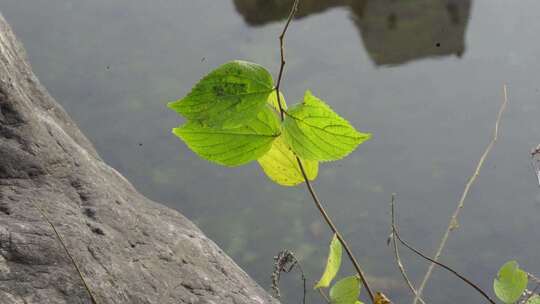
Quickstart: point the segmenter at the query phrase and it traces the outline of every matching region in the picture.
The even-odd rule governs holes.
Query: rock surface
[[[83,281],[87,284],[98,303],[213,303],[218,304],[277,303],[195,226],[181,214],[151,201],[139,194],[123,176],[103,162],[93,147],[61,107],[50,96],[34,75],[27,61],[25,52],[8,25],[0,14],[0,304],[25,303],[93,303]],[[67,250],[62,246],[59,238],[63,240]],[[80,268],[81,277],[73,263]]]

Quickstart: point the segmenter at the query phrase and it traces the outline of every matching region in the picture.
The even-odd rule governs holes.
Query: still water
[[[389,202],[392,192],[397,193],[401,235],[428,253],[435,249],[466,182],[489,140],[502,97],[502,84],[508,83],[510,103],[502,122],[500,137],[464,207],[459,228],[451,237],[443,260],[489,290],[498,267],[508,259],[517,259],[528,271],[540,273],[540,191],[529,161],[529,150],[540,142],[540,21],[538,0],[399,0],[305,0],[287,36],[287,69],[283,88],[290,104],[299,99],[308,88],[326,101],[360,130],[374,133],[374,137],[342,162],[324,164],[315,185],[375,285],[398,303],[410,303],[410,296],[397,271],[386,243],[389,230]],[[292,0],[142,0],[44,1],[0,0],[0,9],[26,47],[37,75],[95,144],[102,157],[130,179],[142,193],[183,213],[193,220],[265,288],[269,289],[273,257],[280,249],[292,249],[300,257],[311,284],[321,272],[330,236],[303,187],[285,188],[272,184],[255,164],[239,168],[221,168],[200,159],[169,133],[182,120],[165,107],[166,102],[183,96],[204,73],[230,59],[257,61],[277,73],[279,58],[277,37]],[[458,280],[438,270],[429,284],[426,298],[432,303],[479,303],[483,300]],[[428,265],[403,250],[403,259],[414,281],[419,281]],[[283,282],[284,303],[299,303],[301,285],[295,276]],[[310,294],[310,303],[323,303],[314,292]]]

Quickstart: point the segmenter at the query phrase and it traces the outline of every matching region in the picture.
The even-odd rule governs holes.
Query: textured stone
[[[188,303],[213,304],[277,303],[195,226],[181,214],[149,200],[140,194],[123,176],[103,162],[91,144],[64,111],[50,96],[32,72],[23,49],[6,22],[0,14],[0,303],[92,303],[77,269],[58,239],[62,238],[98,303]]]

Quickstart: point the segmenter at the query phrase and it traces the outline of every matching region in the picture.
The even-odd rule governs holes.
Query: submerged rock
[[[0,303],[92,303],[83,281],[83,277],[98,303],[212,303],[218,304],[277,303],[193,224],[178,212],[153,202],[143,196],[118,172],[103,162],[91,144],[59,105],[50,96],[34,75],[28,63],[24,50],[0,14]],[[80,269],[80,275],[74,265],[74,261]]]

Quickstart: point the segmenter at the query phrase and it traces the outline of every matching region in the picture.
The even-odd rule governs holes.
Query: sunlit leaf
[[[289,109],[285,118],[284,125],[284,133],[286,141],[291,147],[296,154],[304,159],[312,160],[327,161],[337,160],[342,158],[351,153],[357,146],[370,138],[372,134],[360,133],[343,118],[334,112],[331,108],[318,98],[312,95],[309,90],[305,94],[303,103]]]
[[[264,155],[258,159],[258,161],[263,170],[270,179],[278,184],[285,186],[295,186],[305,181],[300,169],[295,155],[282,136],[273,142],[272,148]],[[318,174],[318,161],[302,160],[303,167],[309,180],[314,180]],[[278,103],[276,91],[275,90],[268,96],[268,103],[279,113],[280,109]],[[288,109],[286,103],[284,96],[280,92],[280,102],[284,110]]]
[[[278,111],[280,110],[277,98],[276,90],[273,90],[271,94],[269,95],[268,99],[268,103]],[[282,106],[283,110],[285,110],[287,109],[287,105],[284,97],[282,93],[280,91],[280,102]]]
[[[270,150],[272,143],[280,134],[280,130],[278,118],[272,110],[268,107],[264,107],[262,111],[253,119],[244,126],[233,128],[223,128],[206,126],[198,122],[192,121],[180,127],[173,129],[173,133],[182,139],[188,146],[192,150],[201,157],[215,163],[227,166],[238,166],[254,160],[260,157]]]
[[[273,80],[269,72],[262,66],[249,62],[236,60],[229,62],[217,68],[198,82],[187,96],[177,101],[169,103],[168,106],[188,119],[208,126],[237,127],[252,119],[265,105],[269,95],[273,89]]]
[[[294,186],[304,182],[304,178],[299,167],[296,157],[284,140],[282,135],[272,143],[272,148],[258,160],[259,163],[263,170],[270,179],[278,184],[285,186]],[[318,171],[318,162],[316,161],[302,160],[303,167],[309,180],[313,180],[317,177]]]
[[[528,278],[526,272],[521,269],[516,261],[510,261],[505,264],[499,269],[498,275],[493,284],[495,293],[499,299],[505,303],[510,304],[518,301],[522,294],[526,288],[528,283]]]
[[[337,274],[341,265],[342,253],[342,245],[336,235],[334,235],[332,240],[330,244],[330,248],[326,266],[323,274],[319,281],[315,286],[314,289],[320,288],[324,288],[328,287]]]
[[[333,287],[330,290],[329,296],[332,304],[355,304],[358,300],[360,292],[360,279],[356,276],[349,276],[335,283]]]

